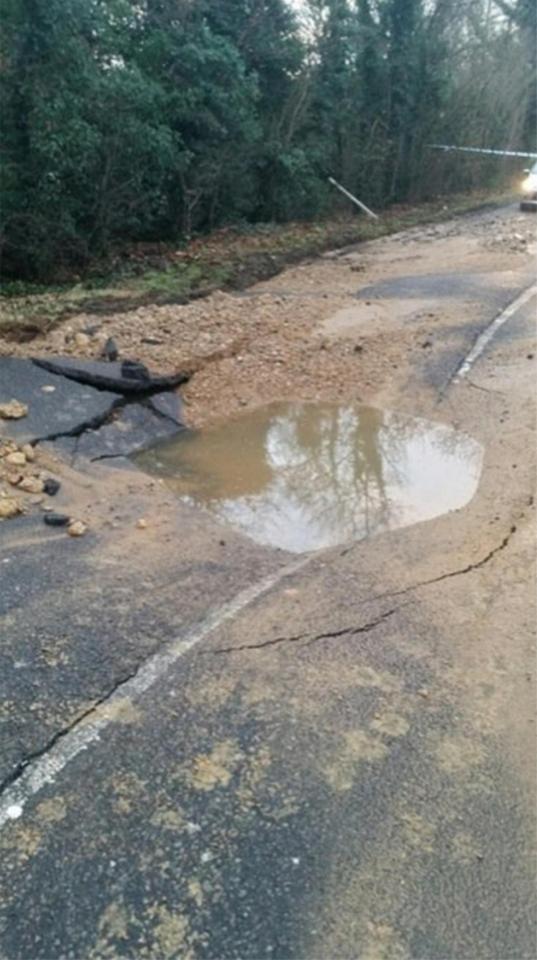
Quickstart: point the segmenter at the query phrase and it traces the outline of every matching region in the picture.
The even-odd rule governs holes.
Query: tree
[[[5,268],[24,274],[45,276],[65,264],[84,264],[91,252],[105,251],[112,239],[145,233],[160,216],[166,201],[165,185],[176,147],[172,133],[161,120],[163,103],[159,86],[141,75],[137,67],[111,54],[115,7],[92,0],[10,0],[4,20],[0,98],[5,133],[2,160],[2,221],[0,239]]]
[[[333,176],[375,207],[493,180],[501,166],[497,161],[432,158],[426,143],[438,140],[463,144],[533,148],[537,104],[535,87],[537,10],[533,0],[303,0],[300,6],[287,0],[3,0],[0,46],[0,109],[2,117],[0,248],[4,273],[17,276],[50,278],[78,268],[128,242],[147,239],[174,240],[228,221],[314,217],[341,204],[326,183]]]

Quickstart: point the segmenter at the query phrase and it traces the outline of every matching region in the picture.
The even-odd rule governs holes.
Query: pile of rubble
[[[44,522],[52,526],[64,527],[70,536],[77,537],[85,534],[88,526],[80,520],[61,513],[56,513],[48,500],[57,494],[61,486],[60,481],[41,468],[38,451],[31,443],[18,443],[14,440],[0,435],[0,520],[6,520],[22,514],[27,514],[36,508],[42,509]],[[28,406],[15,400],[0,404],[0,419],[20,419],[28,414]]]

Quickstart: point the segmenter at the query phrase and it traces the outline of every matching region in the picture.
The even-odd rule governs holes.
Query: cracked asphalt
[[[95,521],[80,542],[50,532],[35,515],[1,525],[0,619],[3,698],[0,732],[0,955],[3,960],[80,960],[84,958],[269,958],[391,960],[533,960],[537,954],[535,887],[536,782],[535,719],[535,297],[529,298],[505,323],[465,377],[452,381],[453,374],[493,316],[531,284],[535,264],[527,254],[512,255],[501,301],[488,293],[498,254],[484,254],[472,276],[463,252],[458,265],[452,237],[440,231],[429,243],[450,279],[416,284],[437,314],[434,348],[405,354],[391,379],[371,383],[368,401],[457,427],[482,443],[486,453],[478,492],[466,507],[433,520],[303,557],[260,546],[171,495],[162,484],[127,466],[54,464],[62,483],[57,507],[88,511]],[[389,240],[367,245],[384,288],[368,294],[397,311],[400,271]],[[443,309],[461,274],[462,291],[482,300],[478,319],[464,299]],[[416,292],[407,276],[401,301]],[[399,320],[390,317],[396,351]],[[512,208],[502,214],[507,224],[518,220]],[[314,287],[317,262],[308,266]],[[293,273],[278,284],[290,289]],[[401,235],[406,255],[413,244]]]

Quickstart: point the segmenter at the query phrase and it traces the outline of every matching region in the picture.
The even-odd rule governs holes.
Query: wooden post
[[[328,180],[333,185],[348,198],[369,216],[374,219],[379,219],[378,215],[371,210],[362,202],[355,197],[333,178],[329,176]]]

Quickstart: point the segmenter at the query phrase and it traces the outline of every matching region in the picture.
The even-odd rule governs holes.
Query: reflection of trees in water
[[[305,520],[313,523],[327,535],[343,531],[346,537],[365,536],[389,522],[390,504],[386,495],[383,456],[379,441],[384,419],[382,411],[366,409],[314,407],[293,407],[286,416],[273,421],[266,438],[267,461],[277,470],[268,495],[275,506],[285,509],[285,502],[290,503],[294,511],[298,507]]]
[[[444,491],[454,471],[452,460],[466,464],[477,475],[480,464],[480,449],[474,441],[444,426],[366,407],[310,404],[276,405],[200,434],[170,448],[161,455],[178,491],[208,504],[217,514],[247,531],[253,538],[294,549],[307,549],[349,539],[359,539],[405,522],[409,507],[420,506],[419,498],[426,489],[427,507],[434,501],[434,482]],[[429,489],[419,481],[427,478],[431,469]]]
[[[414,429],[415,434],[426,436],[430,444],[435,447],[445,455],[453,456],[468,466],[478,470],[481,464],[482,450],[479,444],[471,437],[443,424],[438,424],[428,421],[421,421],[417,420]],[[421,430],[416,429],[421,426]]]
[[[427,469],[426,456],[436,449],[440,455],[468,460],[477,457],[475,442],[442,426],[365,407],[335,407],[312,405],[296,405],[286,409],[284,415],[272,418],[264,437],[266,462],[274,472],[273,480],[263,492],[263,504],[257,506],[260,525],[276,513],[283,525],[287,519],[299,527],[314,528],[320,540],[332,542],[342,539],[360,538],[397,525],[404,509],[393,497],[394,489],[408,483],[410,445],[421,448],[424,456],[423,469]],[[246,499],[254,509],[254,499]]]

